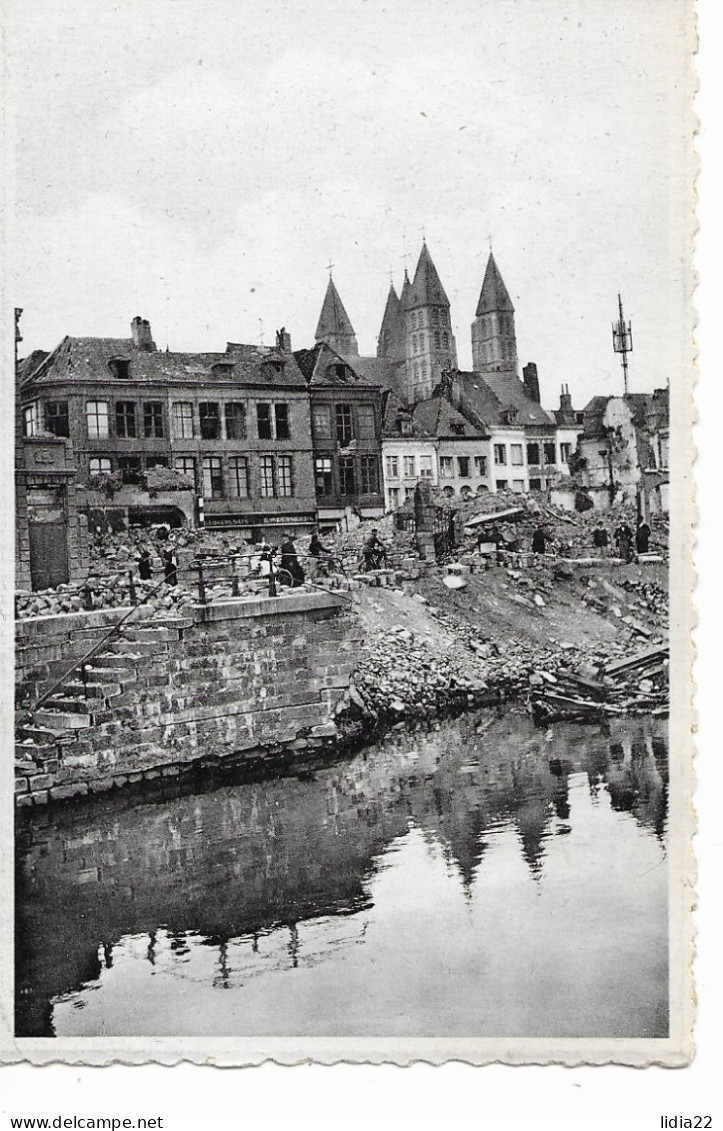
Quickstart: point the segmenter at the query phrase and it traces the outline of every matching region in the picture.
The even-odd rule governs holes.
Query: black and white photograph
[[[6,729],[2,904],[12,954],[0,1046],[3,1061],[260,1063],[310,1061],[686,1064],[692,1059],[691,625],[694,153],[693,7],[681,0],[479,0],[235,2],[14,0],[5,29],[9,115],[4,306],[10,332],[3,412],[9,436],[13,377],[15,554],[4,575],[9,647]]]

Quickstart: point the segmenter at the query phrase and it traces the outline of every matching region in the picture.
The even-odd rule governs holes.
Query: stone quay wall
[[[16,802],[23,807],[110,789],[145,779],[177,776],[183,766],[201,759],[214,763],[232,756],[258,757],[305,750],[333,742],[339,735],[334,719],[349,705],[350,676],[356,662],[362,632],[347,600],[336,593],[291,593],[282,597],[235,601],[194,607],[190,616],[132,620],[103,652],[102,690],[91,692],[99,697],[76,700],[83,725],[60,728],[42,710],[19,726],[16,750]],[[69,617],[23,621],[18,630],[25,641],[24,680],[31,680],[29,639],[42,673],[60,645],[58,625],[38,623],[74,619]],[[47,632],[46,655],[38,640]],[[89,630],[85,623],[78,626],[81,639]],[[81,655],[91,645],[82,638]],[[80,640],[70,641],[78,650]]]

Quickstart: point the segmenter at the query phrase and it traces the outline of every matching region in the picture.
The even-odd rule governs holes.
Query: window
[[[466,457],[457,457],[458,469],[458,473],[461,478],[470,478],[470,458],[465,456]]]
[[[145,438],[162,438],[164,434],[163,421],[163,409],[162,402],[145,402],[143,407],[144,413],[144,434]]]
[[[442,336],[442,344],[444,349],[447,350],[449,347],[449,338],[447,332],[444,332]]]
[[[326,405],[317,405],[312,408],[312,426],[314,438],[321,439],[330,439],[332,434],[331,431],[331,418],[330,407]]]
[[[113,376],[118,379],[128,379],[130,375],[130,363],[129,359],[117,358],[109,359],[108,366]]]
[[[336,437],[338,442],[342,444],[348,444],[353,438],[353,429],[352,412],[351,405],[336,405]]]
[[[412,334],[412,352],[415,353],[417,352],[417,338],[416,334]]]
[[[441,344],[440,332],[437,329],[434,333],[434,343],[435,347],[439,348]]]
[[[93,457],[89,459],[89,475],[93,476],[105,474],[110,475],[112,472],[112,464],[110,459],[102,457]]]
[[[503,444],[494,444],[494,462],[498,465],[503,465],[507,463],[507,457],[506,446]]]
[[[416,329],[416,313],[412,312],[410,322],[412,330]]]
[[[379,489],[379,482],[377,457],[374,455],[365,455],[361,457],[361,494],[368,495],[376,494]]]
[[[399,461],[397,456],[386,456],[386,474],[388,479],[397,479],[399,474]]]
[[[23,409],[24,434],[27,436],[34,436],[39,434],[42,430],[40,422],[40,405],[36,402]]]
[[[512,490],[517,493],[524,493],[524,480],[520,479],[512,479]]]
[[[100,438],[107,439],[109,434],[108,421],[108,404],[104,401],[88,401],[86,404],[86,410],[87,432],[89,438]]]
[[[293,495],[292,466],[292,460],[290,456],[279,456],[277,459],[277,493],[279,497],[289,497]]]
[[[219,407],[218,403],[212,402],[201,402],[199,405],[199,417],[201,438],[205,440],[220,439],[220,420]]]
[[[146,469],[149,470],[155,467],[169,467],[169,461],[168,457],[159,455],[149,455],[146,459]]]
[[[420,465],[420,477],[431,479],[433,476],[433,470],[432,455],[422,455],[419,457]]]
[[[407,417],[402,417],[399,421],[399,429],[401,435],[412,435],[412,421]]]
[[[477,476],[486,477],[487,473],[487,456],[475,456],[474,458],[475,472]]]
[[[172,404],[172,429],[174,437],[179,438],[193,438],[194,433],[193,422],[193,405],[189,402],[177,402]]]
[[[439,311],[437,308],[433,308],[432,313],[432,324],[436,326],[439,324]]]
[[[174,462],[176,470],[188,478],[193,485],[195,490],[196,484],[196,461],[194,457],[176,457]]]
[[[453,462],[452,457],[446,456],[439,456],[439,468],[441,477],[453,477]]]
[[[535,465],[540,465],[540,447],[538,443],[527,443],[527,458],[528,464]]]
[[[389,504],[390,509],[397,509],[399,505],[400,495],[400,488],[390,488],[388,492]]]
[[[531,478],[529,483],[531,492],[537,490],[537,491],[541,490],[541,479],[537,478]]]
[[[560,462],[565,464],[569,463],[569,458],[571,450],[571,443],[564,443],[564,442],[560,444]]]
[[[121,438],[129,438],[136,437],[137,433],[136,426],[136,404],[132,401],[117,401],[115,405],[115,417],[116,435]]]
[[[515,466],[520,466],[524,465],[523,444],[510,444],[511,460],[511,464]]]
[[[344,496],[354,495],[355,491],[354,457],[340,457],[339,462],[339,472],[340,494]]]
[[[413,500],[415,492],[414,488],[410,487],[405,487],[405,502],[408,501]]]
[[[285,440],[290,438],[289,411],[288,413],[289,406],[284,403],[274,405],[276,436],[276,440]]]
[[[118,465],[118,470],[121,472],[122,482],[129,485],[137,485],[141,483],[142,466],[140,456],[119,456],[117,461]]]
[[[273,497],[275,494],[274,469],[274,464],[273,457],[269,456],[262,456],[260,462],[260,494],[264,497]]]
[[[257,403],[256,407],[257,415],[257,425],[258,437],[261,439],[273,439],[271,411],[272,407],[270,403]]]
[[[416,473],[416,461],[414,455],[405,455],[403,458],[403,472],[405,478],[415,477]]]
[[[227,439],[232,440],[244,439],[246,436],[246,412],[244,404],[239,402],[229,402],[224,405],[226,432]]]
[[[424,333],[419,333],[419,346],[420,352],[424,350],[425,342],[425,337]]]
[[[543,444],[544,460],[546,465],[556,465],[556,446],[554,442],[547,442]]]
[[[357,418],[358,434],[360,438],[369,439],[375,438],[376,432],[374,407],[371,405],[360,405],[357,409]]]
[[[45,406],[45,426],[47,431],[56,436],[63,437],[69,437],[69,424],[68,401],[59,401],[57,402],[48,402]]]
[[[229,493],[232,497],[239,498],[245,498],[249,496],[249,470],[247,457],[232,457],[228,459],[229,482]]]
[[[331,458],[317,458],[315,461],[315,475],[316,491],[319,496],[328,496],[333,494],[332,463]]]
[[[457,435],[464,435],[465,431],[465,425],[460,422],[454,422],[450,425],[452,434]]]
[[[223,496],[223,485],[222,466],[220,457],[205,457],[203,460],[203,495],[209,498],[218,498]]]
[[[508,485],[506,480],[495,480],[495,486],[497,491],[502,491],[506,490]]]

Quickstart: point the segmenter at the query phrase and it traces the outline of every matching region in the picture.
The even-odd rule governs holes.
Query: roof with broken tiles
[[[133,339],[76,337],[67,337],[31,371],[24,374],[23,388],[61,381],[78,382],[118,381],[123,384],[148,383],[206,384],[224,382],[235,385],[278,385],[305,388],[306,382],[293,354],[282,352],[278,348],[229,342],[224,352],[180,352],[137,347]],[[128,362],[128,377],[119,377],[112,372],[111,363],[116,361]]]

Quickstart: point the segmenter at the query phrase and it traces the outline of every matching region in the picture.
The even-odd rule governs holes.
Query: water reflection
[[[412,731],[395,731],[376,747],[312,773],[236,784],[152,803],[108,803],[48,814],[43,823],[19,829],[17,881],[17,1035],[94,1034],[386,1033],[502,1035],[665,1035],[667,1028],[666,875],[664,860],[667,766],[666,724],[661,720],[625,720],[596,727],[567,724],[540,732],[521,715],[483,713]]]

